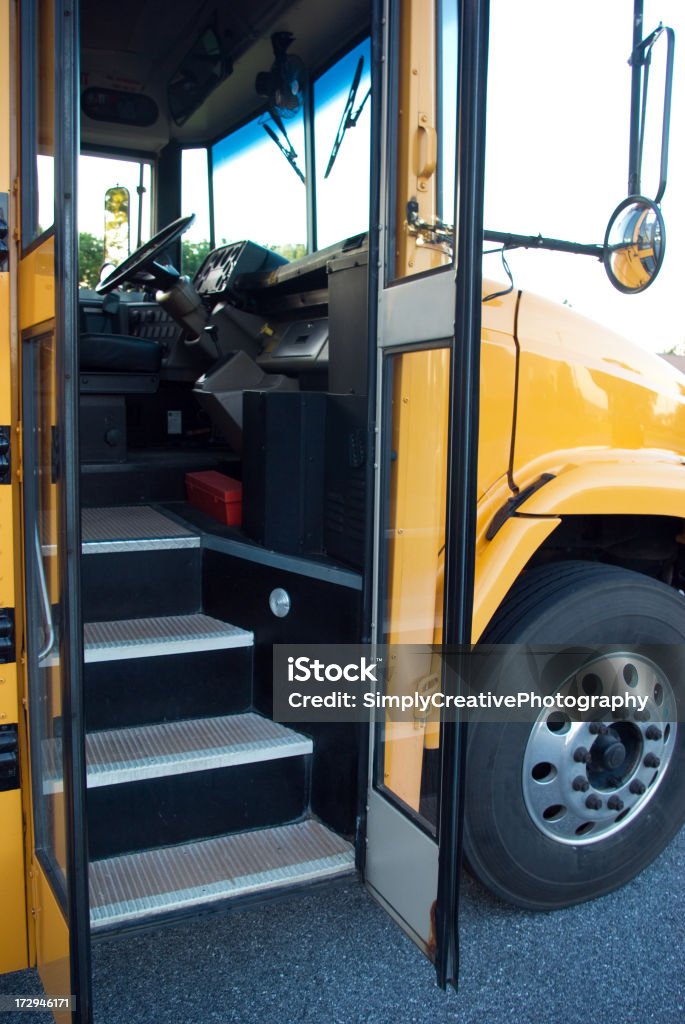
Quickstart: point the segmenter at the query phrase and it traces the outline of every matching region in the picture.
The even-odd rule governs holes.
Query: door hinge
[[[15,663],[15,634],[14,609],[6,608],[0,608],[0,664]]]
[[[11,430],[10,426],[0,426],[0,484],[11,484]]]

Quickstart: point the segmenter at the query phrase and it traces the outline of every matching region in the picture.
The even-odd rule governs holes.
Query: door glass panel
[[[384,640],[389,646],[389,669],[384,691],[389,697],[432,692],[440,688],[440,657],[432,649],[442,641],[442,623],[450,350],[443,347],[400,353],[389,358],[390,420],[387,484],[388,501],[386,562],[387,578]],[[376,784],[385,795],[432,832],[436,832],[438,805],[440,720],[437,712],[421,717],[388,707],[379,726],[376,766]]]
[[[28,246],[35,238],[49,229],[54,223],[54,79],[55,69],[54,8],[52,0],[30,0],[28,13],[21,22],[22,71],[22,96],[33,95],[34,103],[22,102],[21,122],[22,156],[22,236],[24,248]]]
[[[438,157],[437,171],[438,177],[437,202],[437,217],[446,225],[454,225],[457,118],[457,68],[458,46],[457,13],[455,0],[440,0],[438,7],[438,67],[439,71],[438,106],[438,137],[437,141]]]
[[[50,329],[24,343],[24,390],[26,435],[25,462],[25,503],[28,585],[27,594],[30,627],[27,639],[29,666],[29,703],[32,750],[33,799],[36,852],[62,905],[66,906],[66,835],[64,795],[64,770],[62,746],[62,674],[59,657],[61,632],[58,501],[59,469],[57,462],[56,358],[54,329]]]

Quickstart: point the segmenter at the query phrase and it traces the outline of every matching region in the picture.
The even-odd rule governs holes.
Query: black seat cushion
[[[151,340],[122,335],[85,333],[80,336],[79,361],[81,370],[90,371],[128,373],[155,373],[160,370],[162,355],[159,345]]]

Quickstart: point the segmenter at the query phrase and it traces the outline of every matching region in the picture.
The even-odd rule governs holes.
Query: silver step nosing
[[[221,636],[177,639],[161,639],[152,641],[128,642],[103,646],[84,644],[84,663],[123,660],[206,651],[251,647],[255,644],[252,632],[246,631],[242,635],[226,637]]]
[[[312,739],[305,738],[296,742],[274,742],[261,748],[248,748],[228,750],[219,749],[203,751],[201,756],[182,758],[168,754],[170,761],[144,761],[122,768],[109,767],[100,769],[89,767],[87,773],[87,785],[89,789],[132,782],[237,766],[311,754],[313,750]]]
[[[117,553],[123,553],[139,551],[162,551],[188,549],[200,549],[202,540],[197,535],[188,537],[158,538],[135,538],[116,540],[88,540],[82,542],[82,555]]]
[[[149,898],[134,899],[123,904],[112,904],[90,909],[91,927],[96,928],[166,913],[175,910],[201,905],[252,893],[271,890],[286,885],[292,885],[354,872],[354,859],[351,851],[330,855],[324,858],[286,867],[278,870],[278,877],[268,878],[265,873],[257,873],[189,889],[172,891],[156,896],[157,903]],[[298,867],[304,870],[292,872],[287,869]]]

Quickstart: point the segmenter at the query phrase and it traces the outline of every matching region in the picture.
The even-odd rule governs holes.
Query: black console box
[[[363,567],[366,512],[366,462],[367,456],[366,397],[357,395],[332,395],[319,392],[245,392],[243,412],[243,528],[248,535],[269,549],[286,554],[324,553],[355,568]]]
[[[245,391],[243,400],[243,527],[246,533],[267,548],[284,553],[322,552],[323,544],[322,510],[324,485],[324,450],[326,395],[318,392],[271,392]]]

